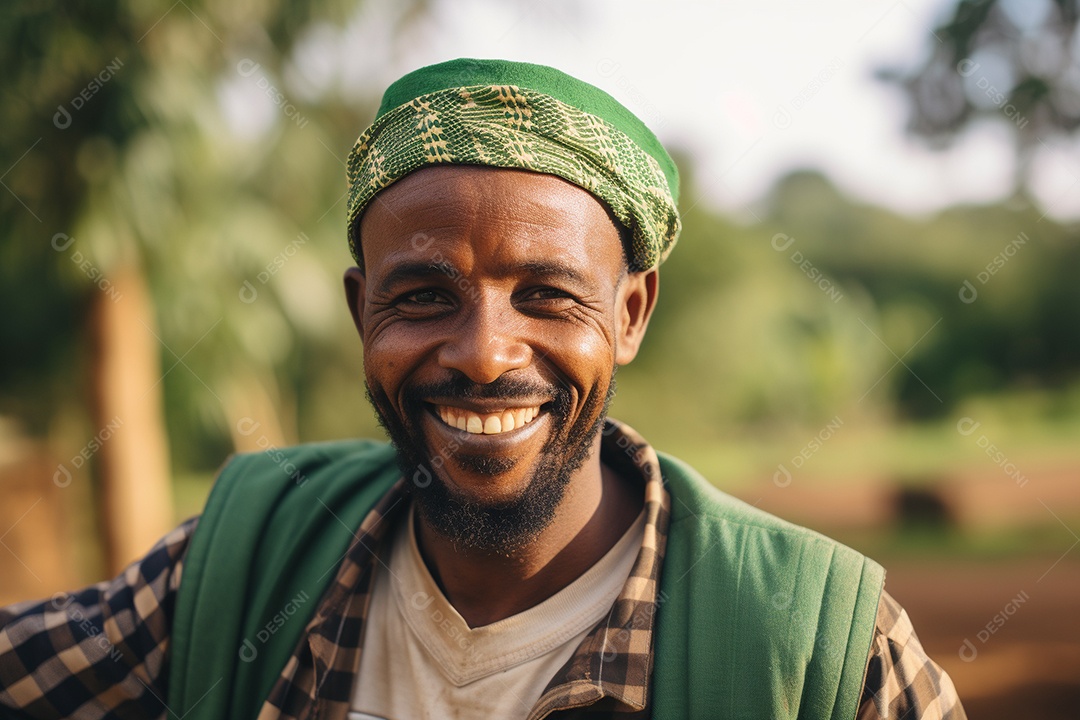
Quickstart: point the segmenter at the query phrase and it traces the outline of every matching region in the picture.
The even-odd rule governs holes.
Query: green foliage
[[[37,435],[89,402],[87,301],[104,290],[73,257],[78,251],[105,279],[121,262],[143,268],[155,300],[167,418],[174,463],[180,472],[213,469],[232,446],[225,407],[248,381],[265,387],[289,433],[302,440],[379,433],[362,391],[361,350],[341,297],[341,271],[350,263],[343,233],[343,158],[374,109],[375,97],[358,103],[332,83],[315,91],[298,78],[296,49],[311,32],[333,44],[352,2],[143,3],[117,0],[90,5],[9,3],[0,10],[0,57],[5,63],[0,143],[5,164],[0,191],[0,299],[11,309],[0,329],[0,412],[18,417]],[[1076,384],[1080,367],[1080,287],[1071,276],[1080,265],[1078,233],[1012,206],[954,208],[933,218],[913,219],[854,203],[818,174],[801,172],[780,181],[765,204],[760,222],[742,225],[697,205],[685,211],[683,239],[661,271],[661,302],[639,359],[621,371],[615,411],[664,448],[703,447],[739,432],[788,433],[817,429],[839,415],[849,424],[947,416],[970,398],[1034,387],[1050,392]],[[1028,239],[983,283],[978,276],[1022,232]],[[959,298],[966,280],[979,292],[972,304]],[[401,11],[406,19],[426,6],[417,1]],[[696,197],[690,171],[683,197]]]
[[[1007,206],[957,207],[925,220],[905,217],[846,199],[823,176],[803,170],[780,180],[765,204],[761,222],[742,227],[695,207],[686,215],[684,236],[661,272],[661,300],[640,358],[620,372],[615,413],[638,427],[658,445],[692,453],[726,439],[765,435],[803,438],[838,416],[848,425],[948,418],[973,397],[999,396],[1039,388],[1051,394],[1063,392],[1080,381],[1080,351],[1074,327],[1080,327],[1080,291],[1073,278],[1080,256],[1080,233],[1040,217],[1031,208]],[[967,280],[978,293],[974,302],[965,302]]]
[[[170,436],[180,466],[215,466],[229,441],[223,408],[237,382],[251,376],[268,378],[285,413],[297,404],[295,394],[322,391],[298,346],[310,347],[359,366],[353,332],[338,303],[341,269],[348,261],[341,228],[344,157],[374,104],[347,100],[336,90],[305,102],[286,77],[296,74],[293,48],[314,25],[344,21],[357,3],[333,0],[311,3],[253,0],[242,5],[201,2],[9,3],[0,12],[0,56],[5,64],[0,121],[6,129],[0,140],[7,163],[0,195],[0,297],[19,310],[0,332],[5,352],[0,360],[0,410],[21,417],[35,433],[45,432],[60,407],[89,404],[86,306],[121,263],[142,268],[154,294]],[[329,413],[348,426],[372,427],[358,389],[353,404]],[[250,114],[230,123],[228,99]],[[417,1],[401,7],[406,14],[425,4]]]

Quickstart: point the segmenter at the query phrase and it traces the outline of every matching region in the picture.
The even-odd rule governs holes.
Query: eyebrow
[[[383,291],[400,283],[418,279],[429,278],[435,276],[446,276],[450,274],[461,275],[460,271],[449,261],[445,260],[440,263],[428,261],[411,261],[398,264],[383,277],[378,284],[378,288]]]
[[[463,275],[462,271],[449,261],[444,259],[440,262],[424,261],[409,261],[398,264],[385,275],[377,285],[380,290],[385,291],[400,283],[439,276],[457,277]],[[531,276],[545,278],[556,278],[579,286],[592,287],[593,283],[582,273],[572,266],[563,263],[543,261],[527,261],[514,266],[513,271],[520,271]]]
[[[580,272],[572,266],[561,263],[540,261],[529,261],[517,266],[530,274],[550,278],[558,278],[565,281],[581,285],[591,286],[590,281]]]

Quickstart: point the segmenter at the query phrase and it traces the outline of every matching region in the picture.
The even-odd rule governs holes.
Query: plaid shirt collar
[[[609,418],[603,432],[601,459],[626,478],[639,482],[644,493],[646,523],[643,542],[628,579],[607,616],[585,637],[569,661],[554,676],[531,711],[530,720],[543,718],[560,711],[584,708],[602,712],[647,715],[654,648],[653,638],[656,609],[665,598],[659,596],[659,581],[669,522],[670,496],[663,486],[657,454],[635,430]],[[365,625],[376,569],[384,565],[390,532],[407,507],[404,480],[399,480],[362,521],[336,575],[259,714],[259,720],[286,720],[317,717],[333,720],[345,720],[359,666]]]

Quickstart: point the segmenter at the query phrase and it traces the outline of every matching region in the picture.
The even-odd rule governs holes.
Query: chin
[[[533,478],[533,473],[522,474],[521,463],[515,462],[512,466],[498,472],[477,472],[471,468],[453,467],[457,463],[448,463],[441,468],[433,482],[440,483],[448,494],[456,497],[459,501],[485,507],[496,508],[514,503],[527,493]]]

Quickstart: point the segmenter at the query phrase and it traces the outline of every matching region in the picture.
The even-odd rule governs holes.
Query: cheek
[[[552,332],[550,336],[551,341],[548,346],[538,350],[537,356],[549,359],[556,368],[556,372],[566,376],[567,380],[582,393],[581,402],[590,394],[597,385],[606,385],[610,377],[614,363],[614,349],[612,335],[596,327],[589,327],[563,331]]]
[[[434,351],[431,333],[419,332],[402,326],[388,328],[368,338],[364,345],[364,358],[365,374],[369,383],[383,387],[392,398],[406,378]]]

